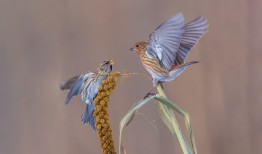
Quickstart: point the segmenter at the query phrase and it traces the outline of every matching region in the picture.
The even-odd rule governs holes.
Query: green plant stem
[[[160,115],[161,118],[173,134],[175,137],[176,135],[181,146],[182,150],[184,154],[192,154],[192,152],[189,147],[188,144],[185,139],[179,127],[178,123],[174,114],[172,110],[172,109],[161,103],[157,101],[157,105]],[[159,95],[167,99],[167,98],[160,84],[159,86],[158,84],[157,88],[157,92],[158,90]]]

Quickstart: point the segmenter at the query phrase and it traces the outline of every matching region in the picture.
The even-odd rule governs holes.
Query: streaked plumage
[[[102,80],[106,79],[108,75],[112,70],[113,61],[111,60],[109,61],[104,61],[100,66],[96,72],[87,72],[78,76],[76,76],[70,79],[66,82],[60,85],[60,90],[70,89],[65,101],[65,104],[68,104],[73,96],[80,94],[83,102],[87,104],[84,112],[82,115],[82,122],[85,124],[89,124],[94,130],[95,128],[95,120],[93,116],[93,113],[95,109],[94,106],[95,101],[94,100],[95,97],[98,92],[98,87],[102,84]]]
[[[155,87],[159,82],[167,82],[172,81],[176,77],[182,73],[186,68],[192,64],[198,63],[195,61],[183,64],[190,50],[208,30],[208,24],[206,19],[202,17],[199,17],[192,21],[184,25],[184,18],[181,12],[164,22],[156,28],[154,32],[150,34],[149,38],[149,42],[139,42],[130,50],[136,51],[140,58],[143,65],[146,69],[151,75],[153,79],[153,83]]]

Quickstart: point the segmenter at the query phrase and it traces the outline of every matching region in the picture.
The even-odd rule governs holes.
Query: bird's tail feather
[[[196,61],[191,61],[193,62],[189,62],[177,67],[177,68],[174,69],[170,71],[170,77],[166,79],[165,78],[165,82],[167,82],[171,81],[182,73],[183,73],[184,70],[189,66],[193,64],[199,63]]]
[[[95,127],[95,119],[93,115],[93,113],[95,109],[93,104],[88,104],[87,103],[86,108],[83,114],[82,115],[82,121],[84,124],[88,124],[95,130],[96,130]]]

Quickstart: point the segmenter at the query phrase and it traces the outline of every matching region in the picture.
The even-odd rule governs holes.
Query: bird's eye
[[[136,45],[137,49],[139,46],[140,45]]]

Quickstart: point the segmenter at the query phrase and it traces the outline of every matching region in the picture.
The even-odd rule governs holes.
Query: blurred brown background
[[[89,1],[85,0],[33,0],[0,0],[0,7],[0,99],[0,154],[69,154],[73,153],[84,154],[97,154],[101,153],[99,142],[94,131],[87,126],[82,125],[80,117],[85,107],[80,98],[74,98],[68,106],[63,105],[67,93],[59,90],[59,84],[70,77],[88,70],[94,71],[99,63],[107,58],[116,60],[115,70],[121,70],[126,69],[131,72],[147,73],[142,67],[136,54],[128,50],[135,42],[141,40],[147,40],[149,34],[163,21],[179,12],[183,12],[186,21],[190,21],[200,15],[206,16],[210,24],[209,31],[192,51],[187,61],[199,59],[200,63],[191,67],[172,83],[165,84],[166,93],[170,98],[190,113],[198,150],[200,154],[262,153],[262,71],[261,67],[262,53],[261,49],[262,31],[262,0],[256,0],[223,0],[219,1],[201,0],[134,0],[130,1],[112,0]],[[182,153],[178,143],[159,119],[153,103],[140,110],[138,115],[125,131],[124,136],[124,144],[128,154],[138,154],[149,153],[153,154]],[[117,88],[111,97],[110,114],[115,141],[117,144],[119,121],[132,105],[144,96],[152,88],[152,83],[144,78],[137,76],[120,81]],[[180,117],[181,126],[185,124]],[[157,129],[153,127],[152,122]]]

